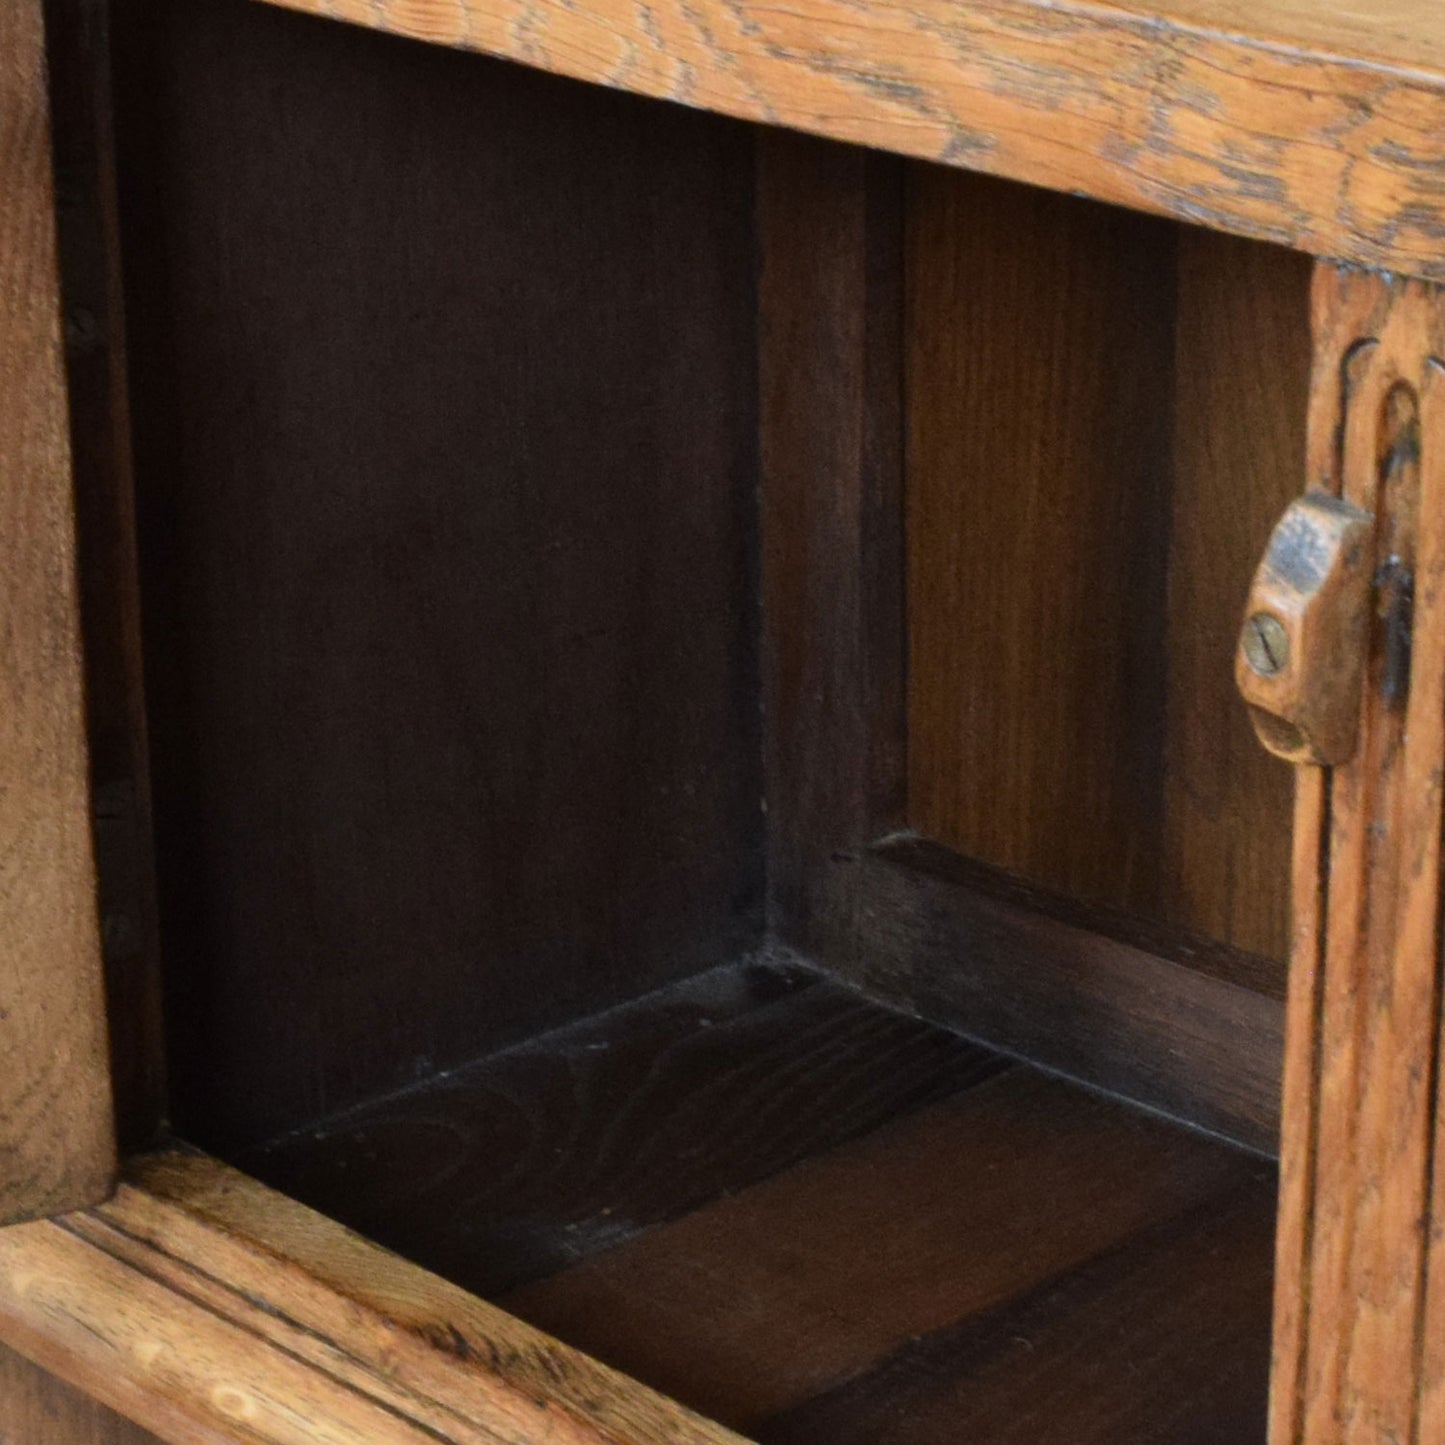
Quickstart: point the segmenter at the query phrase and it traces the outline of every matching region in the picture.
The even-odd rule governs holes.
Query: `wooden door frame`
[[[1285,1058],[1281,1189],[1277,1249],[1271,1445],[1359,1445],[1382,1440],[1429,1442],[1445,1432],[1445,1220],[1438,1202],[1442,1149],[1440,944],[1442,768],[1445,763],[1445,333],[1445,291],[1430,283],[1319,263],[1311,296],[1316,350],[1309,419],[1308,486],[1375,514],[1371,618],[1355,754],[1339,768],[1302,767],[1297,784],[1293,889],[1295,918]]]
[[[5,474],[0,493],[0,1061],[0,1222],[41,1216],[95,1201],[110,1192],[115,1176],[115,1149],[90,814],[90,793],[79,635],[74,512],[65,383],[60,346],[60,309],[46,60],[41,0],[16,0],[0,8],[0,438]]]

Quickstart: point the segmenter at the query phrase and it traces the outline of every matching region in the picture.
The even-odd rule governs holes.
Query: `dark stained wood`
[[[1233,645],[1249,578],[1275,519],[1300,482],[1308,359],[1306,261],[1275,249],[1160,224],[1088,204],[919,166],[909,200],[909,824],[929,837],[1052,888],[1199,932],[1282,962],[1288,948],[1288,771],[1261,759],[1232,685]]]
[[[752,137],[740,126],[234,0],[132,5],[120,26],[126,229],[147,649],[176,1122],[199,1142],[250,1143],[748,951],[761,937],[762,822],[756,679],[756,443]]]
[[[1269,1305],[1275,1181],[1254,1178],[997,1308],[912,1343],[865,1374],[813,1401],[754,1428],[755,1438],[769,1445],[957,1445],[961,1440],[1013,1445],[1264,1445],[1269,1364]]]
[[[1157,907],[1158,916],[1283,963],[1289,954],[1291,771],[1261,752],[1231,686],[1230,660],[1251,573],[1277,517],[1302,484],[1310,349],[1308,329],[1309,258],[1188,227],[1177,236],[1177,296],[1167,628],[1167,682],[1163,841]]]
[[[770,927],[791,945],[813,947],[817,928],[814,887],[831,852],[860,845],[901,823],[904,801],[902,473],[902,172],[898,164],[865,152],[790,135],[758,133],[759,347],[763,655]]]
[[[907,1113],[967,1088],[1004,1067],[999,1057],[927,1024],[882,1010],[810,972],[757,966],[721,969],[288,1137],[237,1160],[250,1173],[486,1298],[551,1273]]]
[[[95,892],[78,618],[73,497],[61,348],[49,111],[40,0],[17,0],[0,8],[0,340],[0,731],[0,1223],[75,1207],[103,1198],[114,1179],[115,1147]]]
[[[961,856],[915,835],[900,834],[878,840],[868,851],[868,856],[902,869],[910,869],[1037,917],[1041,931],[1053,924],[1078,933],[1092,934],[1220,982],[1248,990],[1270,999],[1283,1002],[1286,982],[1274,960],[1245,952],[1210,937],[1047,890],[1019,876]]]
[[[1159,222],[1079,200],[923,166],[911,169],[908,212],[908,822],[927,837],[1061,891],[1146,913],[1154,898],[1162,815],[1174,230]]]
[[[1091,909],[989,870],[920,840],[902,837],[831,864],[831,887],[850,898],[856,931],[831,939],[826,958],[866,991],[991,1045],[1272,1154],[1277,1150],[1283,1021],[1278,974],[1271,962],[1178,931],[1146,926],[1108,910]]]
[[[484,7],[450,0],[277,0],[294,8],[510,58],[575,77],[1077,193],[1376,266],[1441,276],[1444,217],[1436,178],[1445,148],[1445,25],[1433,0],[1326,0],[1168,0],[1168,4],[1100,4],[1093,0],[908,0],[871,11],[863,25],[851,0],[806,0],[783,8],[750,0],[667,0],[641,7],[508,0]]]
[[[1092,1351],[1056,1365],[1052,1439],[1068,1440],[1067,1421],[1173,1412],[1172,1378],[1196,1388],[1200,1378],[1195,1331],[1163,1328],[1152,1342],[1152,1379],[1140,1379],[1137,1319],[1114,1313],[1179,1286],[1173,1318],[1183,1323],[1192,1307],[1207,1315],[1200,1332],[1245,1357],[1212,1360],[1222,1381],[1245,1378],[1258,1414],[1253,1437],[1263,1438],[1263,1344],[1267,1341],[1270,1171],[1245,1155],[1018,1067],[938,1105],[502,1300],[504,1306],[735,1428],[768,1438],[765,1421],[885,1362],[904,1372],[917,1362],[920,1388],[945,1387],[956,1362],[958,1393],[967,1397],[969,1367],[979,1367],[980,1411],[990,1407],[990,1362],[1015,1336],[951,1352],[927,1342],[939,1330],[963,1340],[973,1320],[981,1336],[993,1324],[1038,1334],[1047,1354],[1052,1335],[1086,1330]],[[1220,1295],[1207,1264],[1180,1265],[1193,1244],[1218,1268],[1237,1266],[1242,1275]],[[1082,1266],[1137,1250],[1144,1258],[1103,1267],[1094,1289],[1070,1279]],[[1190,1220],[1177,1252],[1160,1248],[1154,1231],[1170,1220]],[[1212,1397],[1238,1420],[1240,1402],[1216,1395]],[[1249,1311],[1221,1329],[1220,1310]],[[1210,1214],[1233,1224],[1210,1233]],[[827,1429],[806,1439],[834,1441]],[[1072,1368],[1073,1389],[1058,1375]]]
[[[1240,607],[1276,501],[1298,487],[1307,346],[1303,263],[1271,248],[1188,232],[1081,201],[927,167],[909,168],[906,193],[907,564],[898,553],[894,270],[882,263],[894,235],[880,163],[811,141],[771,137],[761,150],[763,569],[771,926],[790,944],[887,1000],[1272,1152],[1276,1145],[1288,892],[1288,771],[1261,759],[1233,689],[1232,660]],[[999,892],[997,873],[924,850],[922,879],[865,856],[902,813],[921,834],[1022,877]],[[899,738],[900,647],[908,657],[906,738]],[[907,640],[896,615],[906,570]]]
[[[141,630],[121,285],[107,5],[101,0],[46,0],[48,69],[54,120],[57,217],[76,518],[94,840],[117,1126],[123,1151],[152,1143],[166,1109],[158,933],[140,637]]]
[[[7,1445],[158,1445],[158,1437],[122,1418],[8,1349],[0,1346],[0,1440]]]

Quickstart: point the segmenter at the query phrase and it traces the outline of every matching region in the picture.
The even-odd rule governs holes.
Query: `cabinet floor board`
[[[1030,1441],[1263,1441],[1269,1327],[1273,1170],[1253,1158],[1023,1067],[1014,1067],[969,1090],[499,1301],[508,1311],[737,1430],[771,1444],[773,1416],[779,1441],[875,1442],[994,1441],[1003,1422],[1031,1422]],[[1048,1365],[1043,1375],[1026,1359],[1007,1369],[1009,1348],[1030,1340]],[[843,1415],[857,1420],[856,1434],[835,1433]],[[1176,1435],[1181,1409],[1196,1434]],[[808,1426],[810,1400],[818,1401],[818,1428]],[[850,1379],[853,1393],[827,1399]],[[1238,1428],[1241,1411],[1257,1428]]]
[[[720,968],[276,1140],[235,1160],[247,1172],[487,1298],[567,1266],[920,1107],[961,1092],[1005,1067],[996,1055],[936,1027],[882,1008],[803,969],[741,965]]]
[[[876,1367],[815,1399],[760,1425],[755,1433],[767,1445],[951,1445],[961,1439],[1008,1445],[1251,1445],[1263,1442],[1269,1350],[1267,1319],[1274,1190],[1253,1179],[1000,1307],[905,1345]]]
[[[931,1445],[957,1439],[1147,1445],[1245,1445],[1264,1436],[1275,1171],[1260,1158],[1001,1057],[797,967],[753,962],[716,970],[274,1141],[239,1162],[261,1178],[763,1445]]]

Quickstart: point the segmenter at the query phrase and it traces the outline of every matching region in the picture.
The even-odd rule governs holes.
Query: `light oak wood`
[[[1440,1012],[1439,954],[1441,758],[1445,748],[1445,462],[1445,294],[1425,284],[1320,265],[1314,285],[1315,369],[1310,408],[1308,483],[1375,514],[1372,601],[1357,751],[1343,768],[1302,772],[1296,815],[1296,933],[1287,1029],[1272,1445],[1355,1445],[1440,1439],[1439,1396],[1427,1382],[1439,1380],[1445,1348],[1432,1171],[1438,1168]]]
[[[156,1436],[108,1410],[8,1349],[0,1348],[0,1440],[10,1445],[157,1445]]]
[[[677,0],[651,5],[504,0],[486,7],[460,0],[273,0],[288,6],[442,44],[479,50],[586,80],[1104,199],[1334,256],[1434,276],[1445,275],[1440,237],[1444,209],[1434,176],[1445,157],[1445,21],[1428,0],[1396,0],[1381,14],[1344,0],[1313,7],[1301,0],[1248,6],[1237,0],[1175,0],[1163,15],[1153,7],[1039,0],[891,0],[860,11],[847,0],[805,0],[792,6]]]
[[[0,887],[0,1223],[95,1202],[113,1181],[114,1149],[92,855],[74,564],[74,526],[66,407],[59,344],[59,309],[41,0],[18,0],[0,7],[0,461]]]
[[[1317,48],[1371,63],[1388,63],[1407,69],[1445,70],[1445,16],[1431,0],[1171,0],[1160,8],[1170,20],[1252,37],[1286,46]]]
[[[626,1441],[735,1445],[738,1438],[208,1157],[176,1152],[137,1160],[113,1201],[103,1207],[0,1231],[0,1340],[170,1442],[263,1442],[268,1445],[619,1445]]]

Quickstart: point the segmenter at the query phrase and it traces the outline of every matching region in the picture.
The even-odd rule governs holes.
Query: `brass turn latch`
[[[1326,493],[1309,493],[1290,504],[1273,533],[1252,584],[1236,654],[1236,679],[1262,744],[1289,762],[1336,766],[1348,760],[1355,750],[1360,711],[1371,580],[1373,515]]]

